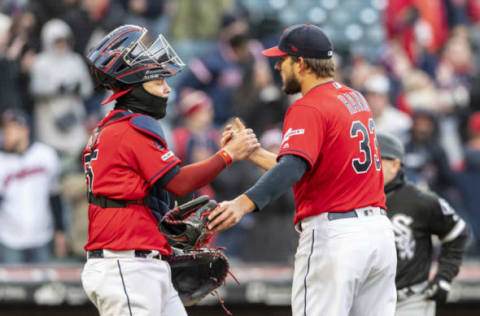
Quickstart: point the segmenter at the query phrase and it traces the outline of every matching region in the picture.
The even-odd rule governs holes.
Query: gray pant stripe
[[[130,316],[133,316],[131,309],[130,301],[126,288],[123,275],[122,272],[119,260],[117,260],[117,263],[120,275],[122,282],[123,287],[125,295],[126,295],[128,307]]]
[[[308,258],[307,269],[307,271],[304,280],[304,316],[307,316],[307,309],[306,311],[307,303],[307,278],[309,273],[310,265],[310,260],[313,253],[314,247],[315,233],[315,229],[312,229],[312,238],[311,251]]]

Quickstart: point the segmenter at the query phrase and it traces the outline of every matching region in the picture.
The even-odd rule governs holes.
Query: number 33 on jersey
[[[279,156],[290,154],[299,156],[305,159],[310,166],[309,170],[295,186],[294,191],[298,201],[304,201],[302,205],[297,205],[297,221],[320,212],[330,211],[345,211],[364,206],[377,206],[385,208],[385,196],[383,192],[383,179],[379,149],[375,134],[375,125],[368,104],[362,95],[358,92],[334,81],[330,81],[313,88],[301,99],[295,102],[288,110],[285,118],[283,130],[283,139]]]

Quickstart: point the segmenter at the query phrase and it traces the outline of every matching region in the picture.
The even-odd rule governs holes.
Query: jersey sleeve
[[[460,218],[456,212],[448,202],[442,198],[436,197],[432,206],[430,223],[431,227],[431,231],[439,237],[442,242],[448,242],[453,240],[459,236],[462,233],[466,226],[464,221]]]
[[[129,159],[130,165],[134,167],[143,178],[151,185],[160,180],[163,185],[167,184],[162,181],[162,177],[166,177],[173,172],[178,171],[178,166],[181,162],[179,158],[168,148],[165,142],[162,142],[155,138],[138,132],[132,129],[127,138],[128,145],[128,153],[126,153],[126,159]],[[170,180],[173,176],[169,176]]]
[[[284,122],[282,143],[280,149],[277,159],[286,154],[299,156],[305,159],[312,168],[319,155],[324,140],[325,130],[325,126],[319,112],[315,109],[313,107],[293,104],[287,114]]]

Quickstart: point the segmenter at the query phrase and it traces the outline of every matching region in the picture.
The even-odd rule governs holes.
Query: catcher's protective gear
[[[208,214],[217,207],[217,202],[213,200],[209,200],[208,196],[204,195],[175,208],[166,213],[159,225],[159,229],[167,238],[179,244],[175,244],[176,247],[184,249],[193,249],[200,248],[208,242],[214,233],[208,230],[207,226],[208,222]]]
[[[134,25],[124,25],[117,28],[104,37],[96,47],[90,51],[87,57],[93,77],[97,85],[107,89],[118,89],[122,88],[122,84],[127,86],[161,78],[173,76],[182,69],[185,65],[165,38],[161,35],[150,45],[146,43],[147,37],[147,29]]]
[[[173,248],[173,255],[169,256],[167,260],[170,265],[172,273],[172,283],[178,292],[183,304],[189,306],[196,304],[208,294],[213,292],[218,295],[215,291],[220,285],[224,284],[226,278],[229,271],[229,261],[220,249],[203,248],[191,251]]]

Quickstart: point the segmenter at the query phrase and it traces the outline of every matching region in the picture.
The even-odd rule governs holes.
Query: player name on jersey
[[[342,94],[337,96],[338,99],[345,105],[348,110],[352,115],[359,112],[364,111],[370,112],[370,109],[366,101],[362,95],[356,91],[352,91],[352,92]]]

